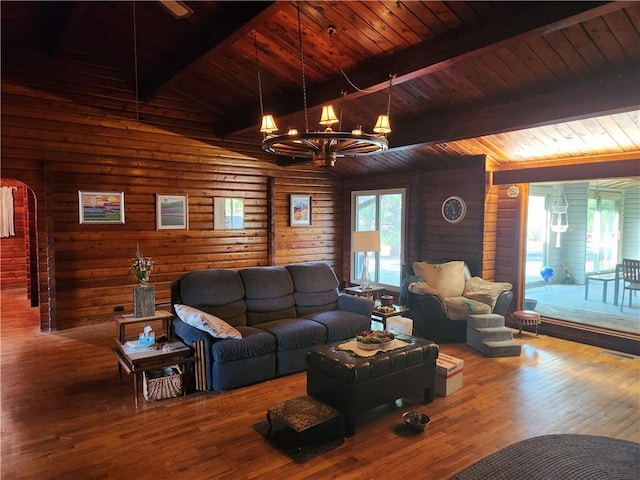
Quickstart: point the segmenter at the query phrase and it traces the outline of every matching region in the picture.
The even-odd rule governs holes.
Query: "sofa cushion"
[[[192,306],[223,319],[232,326],[246,325],[246,316],[245,289],[241,278],[238,272],[228,269],[207,269],[187,273],[180,279],[178,287],[178,295],[173,302]]]
[[[486,281],[479,277],[473,277],[466,282],[463,296],[470,299],[487,304],[493,309],[499,296],[504,292],[512,290],[512,284],[505,282],[498,282]]]
[[[214,361],[220,363],[229,362],[271,354],[276,350],[276,341],[273,335],[257,328],[240,326],[238,329],[242,336],[242,340],[235,340],[227,339],[219,340],[213,343],[211,349]]]
[[[327,333],[324,326],[316,322],[310,320],[299,318],[294,318],[262,323],[255,327],[268,332],[276,338],[276,348],[278,351],[285,350],[291,350],[316,345],[320,345],[326,343]]]
[[[178,317],[186,323],[198,329],[206,332],[215,338],[226,338],[241,339],[242,335],[238,330],[223,320],[216,316],[187,305],[175,304],[174,308]]]
[[[440,264],[432,264],[425,262],[413,262],[414,273],[418,276],[422,277],[429,285],[438,291],[443,298],[459,296],[463,294],[465,283],[465,266],[463,261],[452,261]]]
[[[318,312],[305,315],[305,317],[321,324],[325,327],[327,334],[327,338],[326,342],[329,343],[352,338],[363,331],[367,330],[371,328],[371,317],[366,315],[358,314],[349,311],[339,310]]]
[[[303,316],[313,312],[334,310],[338,308],[338,293],[339,282],[333,269],[328,264],[321,262],[309,262],[307,263],[291,264],[286,267],[290,273],[294,284],[294,294],[296,309],[298,316]]]
[[[247,324],[253,326],[265,322],[296,317],[295,302],[293,294],[293,283],[288,270],[281,266],[243,268],[239,273],[245,286],[247,311]]]
[[[466,320],[467,316],[472,315],[487,314],[491,313],[491,307],[487,304],[480,302],[461,296],[449,297],[444,299],[447,314],[447,318],[454,320]]]

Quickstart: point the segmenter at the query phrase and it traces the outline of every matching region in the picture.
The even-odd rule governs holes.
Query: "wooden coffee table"
[[[123,370],[128,374],[133,374],[135,405],[138,409],[138,375],[145,371],[162,368],[173,365],[183,365],[193,360],[191,348],[178,340],[168,341],[169,350],[165,351],[156,344],[152,345],[147,348],[139,350],[132,350],[126,347],[123,343],[116,341],[116,345],[112,350],[118,362],[120,381],[122,382],[123,374]],[[186,395],[186,389],[183,385],[183,395]]]

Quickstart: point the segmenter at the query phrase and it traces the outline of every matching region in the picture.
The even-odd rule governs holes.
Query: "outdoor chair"
[[[629,290],[629,307],[631,307],[632,301],[632,292],[636,292],[640,290],[640,260],[623,259],[622,264],[622,269],[623,289],[621,303],[621,312],[623,307],[625,291]]]

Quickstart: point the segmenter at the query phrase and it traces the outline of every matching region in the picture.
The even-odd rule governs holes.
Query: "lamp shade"
[[[379,115],[376,123],[374,127],[373,126],[373,131],[380,134],[387,134],[391,132],[390,121],[388,115]]]
[[[340,122],[336,116],[332,105],[326,105],[322,107],[321,118],[319,122],[320,125],[331,125]]]
[[[276,124],[272,115],[264,115],[262,118],[260,132],[268,134],[270,134],[279,129],[276,125]]]
[[[376,252],[380,251],[380,236],[379,231],[357,231],[352,232],[351,245],[352,252]]]

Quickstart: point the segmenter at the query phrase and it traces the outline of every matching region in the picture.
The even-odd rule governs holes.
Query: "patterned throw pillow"
[[[238,330],[223,320],[216,316],[186,305],[175,304],[174,307],[179,318],[186,323],[198,329],[205,331],[215,338],[226,338],[241,339],[242,335]]]

